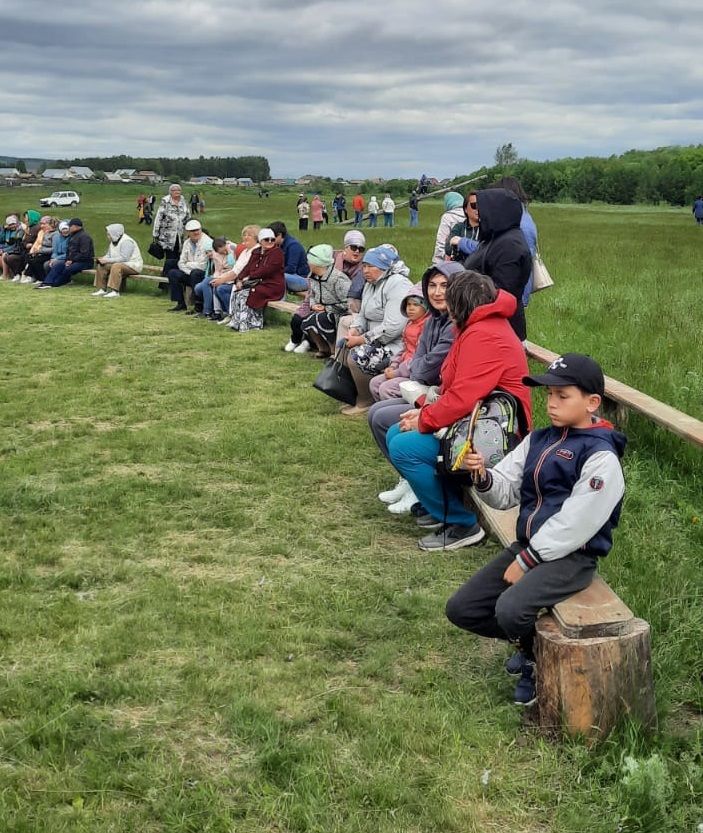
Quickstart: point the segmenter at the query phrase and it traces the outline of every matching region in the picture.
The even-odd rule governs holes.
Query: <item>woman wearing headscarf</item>
[[[351,281],[343,272],[334,267],[334,252],[331,246],[326,243],[311,247],[307,254],[307,258],[310,269],[310,287],[306,301],[307,310],[300,308],[291,321],[291,340],[284,349],[290,353],[290,344],[295,344],[291,352],[299,353],[308,352],[312,343],[317,349],[316,358],[325,358],[330,356],[335,340],[338,318],[347,312],[347,298]],[[297,334],[294,329],[297,325],[300,341],[294,342]]]
[[[235,286],[231,320],[227,327],[240,332],[264,328],[264,309],[269,301],[279,300],[285,292],[284,259],[283,252],[276,244],[276,236],[272,228],[262,228],[258,235],[259,246],[253,250],[249,260],[237,279]]]
[[[351,324],[344,337],[346,346],[351,349],[347,352],[345,361],[351,372],[357,391],[355,404],[342,408],[342,413],[350,417],[366,413],[373,403],[370,388],[371,379],[385,368],[392,357],[403,349],[402,334],[407,321],[401,312],[401,304],[408,290],[412,285],[409,279],[409,269],[402,262],[395,247],[388,243],[365,251],[362,266],[365,282],[359,313],[352,316]]]
[[[39,212],[33,209],[28,209],[23,216],[25,231],[22,239],[17,241],[13,249],[5,252],[3,259],[3,277],[18,283],[21,279],[21,274],[26,264],[29,251],[36,240],[41,230],[40,223],[41,216]]]
[[[43,280],[45,273],[45,264],[50,261],[54,236],[57,235],[58,218],[49,216],[42,216],[39,223],[40,230],[34,243],[28,252],[25,270],[26,274],[21,278],[20,283],[34,283]]]
[[[437,264],[447,259],[445,251],[445,245],[453,226],[466,220],[462,206],[464,201],[464,197],[459,192],[451,191],[444,195],[444,212],[441,216],[437,231],[432,263]]]

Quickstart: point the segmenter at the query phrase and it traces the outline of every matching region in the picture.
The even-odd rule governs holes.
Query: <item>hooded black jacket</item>
[[[520,227],[523,208],[518,196],[505,189],[485,189],[476,193],[479,215],[479,248],[464,261],[464,267],[491,277],[497,288],[505,290],[514,296],[518,303],[517,311],[509,321],[520,340],[526,339],[526,323],[522,295],[532,269],[532,260],[529,248]]]

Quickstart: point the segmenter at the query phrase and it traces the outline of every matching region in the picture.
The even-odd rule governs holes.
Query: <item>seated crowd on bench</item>
[[[507,178],[490,187],[463,195],[448,193],[429,266],[416,284],[396,248],[388,242],[367,249],[365,236],[357,227],[346,232],[339,250],[323,242],[306,251],[281,222],[245,226],[236,246],[223,236],[211,237],[189,213],[179,185],[173,185],[154,216],[152,253],[163,258],[174,313],[181,311],[224,324],[241,332],[262,327],[265,304],[285,298],[286,290],[304,296],[291,320],[286,352],[336,358],[348,368],[356,393],[354,402],[340,409],[347,418],[366,414],[373,439],[399,478],[397,486],[377,496],[393,514],[410,514],[423,535],[417,543],[424,552],[451,551],[479,544],[486,537],[473,510],[464,505],[464,487],[437,475],[438,434],[472,413],[475,405],[497,389],[509,393],[518,404],[523,432],[521,444],[490,469],[479,453],[469,452],[464,461],[484,502],[496,508],[520,507],[516,541],[470,578],[449,600],[446,614],[455,625],[480,635],[508,640],[520,649],[505,666],[520,675],[514,702],[527,705],[535,701],[533,640],[538,613],[591,584],[598,559],[609,552],[625,489],[620,462],[626,439],[596,415],[604,392],[603,372],[594,360],[574,353],[561,356],[541,376],[530,376],[523,345],[536,231],[518,182]],[[93,243],[77,217],[63,222],[28,210],[22,224],[16,215],[7,217],[1,241],[3,277],[45,288],[66,285],[77,271],[94,267]],[[94,296],[117,297],[124,279],[144,268],[138,245],[118,222],[107,226],[108,252],[97,260]],[[550,427],[532,432],[531,386],[546,386]]]

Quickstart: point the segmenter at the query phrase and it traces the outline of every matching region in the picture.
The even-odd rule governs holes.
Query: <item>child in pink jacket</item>
[[[389,365],[382,374],[373,377],[370,383],[370,391],[375,401],[401,398],[400,383],[410,378],[410,363],[414,355],[421,335],[429,314],[429,306],[423,294],[422,283],[411,286],[401,304],[401,313],[408,318],[408,322],[403,331],[403,339],[404,349],[392,359]]]

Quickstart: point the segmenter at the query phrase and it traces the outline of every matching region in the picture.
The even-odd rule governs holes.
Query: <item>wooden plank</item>
[[[627,605],[623,602],[600,576],[595,576],[590,586],[554,606],[551,613],[565,637],[576,639],[616,636],[629,632],[634,621],[634,615]]]
[[[605,388],[606,396],[649,418],[655,423],[697,446],[703,447],[703,422],[659,401],[648,395],[605,375]],[[528,356],[547,365],[552,363],[560,355],[528,341],[525,345]]]
[[[136,280],[160,283],[167,283],[168,279],[160,275],[152,275],[136,274],[134,275],[127,276],[127,280]],[[95,269],[83,270],[82,274],[95,275]]]
[[[469,492],[470,500],[483,524],[500,542],[505,548],[516,540],[516,525],[519,512],[518,506],[508,510],[498,510],[491,507],[482,501],[475,489],[471,488]]]
[[[284,312],[291,314],[295,313],[300,305],[294,302],[290,302],[283,300],[278,301],[268,301],[268,307]]]

